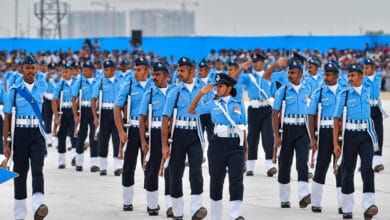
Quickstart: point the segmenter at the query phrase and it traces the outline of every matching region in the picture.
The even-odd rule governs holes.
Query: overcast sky
[[[313,0],[242,0],[199,0],[195,1],[185,0],[186,7],[196,12],[196,35],[205,36],[209,35],[218,36],[262,36],[285,35],[361,35],[367,30],[382,30],[390,34],[390,0],[325,0],[321,1]],[[15,37],[15,2],[18,1],[18,8],[19,36],[30,37],[37,37],[39,23],[33,12],[34,3],[40,0],[0,0],[0,37]],[[132,8],[182,8],[181,0],[61,0],[69,3],[72,11],[81,10],[104,10],[104,6],[92,5],[93,1],[102,3],[109,2],[111,11],[114,6],[117,11],[122,10],[127,11]]]

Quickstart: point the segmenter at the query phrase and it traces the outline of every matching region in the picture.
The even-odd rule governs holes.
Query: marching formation
[[[33,192],[32,197],[32,208],[35,219],[44,219],[50,211],[44,201],[44,159],[47,153],[46,147],[57,146],[58,169],[65,169],[68,160],[78,173],[84,170],[84,154],[88,146],[90,150],[90,171],[105,177],[110,172],[122,178],[123,211],[133,211],[135,176],[138,158],[144,173],[144,187],[146,191],[147,213],[152,217],[160,214],[158,176],[164,176],[165,213],[167,218],[184,219],[183,174],[187,163],[189,170],[191,193],[190,205],[191,219],[196,220],[204,219],[208,214],[208,209],[202,204],[204,186],[202,164],[207,157],[209,176],[210,219],[222,220],[223,207],[222,202],[224,180],[228,174],[230,199],[229,215],[231,220],[243,220],[244,176],[254,176],[260,138],[264,153],[265,173],[269,178],[277,175],[281,208],[290,208],[291,169],[295,154],[298,190],[299,208],[306,208],[311,204],[312,213],[322,212],[323,187],[329,167],[335,174],[337,191],[338,211],[344,220],[353,218],[354,196],[354,176],[358,155],[360,159],[359,171],[362,177],[364,218],[368,220],[378,213],[375,198],[374,172],[378,173],[384,170],[382,162],[383,138],[383,117],[388,117],[381,104],[380,93],[382,75],[375,70],[375,64],[371,58],[366,58],[363,63],[350,63],[344,74],[336,60],[331,59],[322,64],[317,57],[307,58],[296,52],[269,65],[264,66],[265,54],[255,52],[246,60],[211,61],[204,59],[198,63],[187,57],[180,58],[171,81],[167,63],[149,60],[141,55],[131,64],[126,58],[117,63],[111,59],[90,61],[47,63],[27,54],[20,65],[16,65],[5,75],[0,88],[0,102],[4,103],[1,120],[3,133],[0,161],[3,167],[9,167],[20,175],[14,181],[14,219],[25,219],[27,214],[26,200],[27,196],[26,184],[28,172],[31,166]],[[108,158],[110,138],[112,142],[112,159]],[[114,171],[107,170],[109,160],[113,163]]]

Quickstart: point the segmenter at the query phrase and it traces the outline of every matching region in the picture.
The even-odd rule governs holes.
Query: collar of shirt
[[[189,84],[187,83],[185,83],[183,82],[184,87],[191,93],[195,85],[195,81],[193,79],[193,82]]]
[[[351,86],[356,93],[360,95],[362,94],[362,87],[363,89],[362,85],[358,87],[355,87]]]
[[[298,93],[299,93],[299,91],[301,88],[301,84],[297,85],[295,85],[291,83],[290,83],[292,90],[293,88],[295,92]]]
[[[338,84],[334,84],[336,85],[327,85],[327,86],[332,93],[333,91],[333,95],[334,93],[335,95],[338,88]]]
[[[220,102],[223,103],[228,103],[230,100],[231,96],[229,95],[230,96],[220,97]]]
[[[86,80],[90,83],[88,84],[92,84],[94,80],[94,77],[90,77],[92,78],[86,78]]]
[[[313,79],[318,80],[319,76],[318,72],[316,75],[312,75],[310,74],[312,78],[315,78]]]
[[[70,86],[71,86],[72,82],[72,79],[68,80],[64,80],[67,85]]]
[[[28,83],[24,81],[23,82],[24,85],[31,93],[34,86],[35,82],[34,82],[31,84]]]
[[[375,78],[375,74],[374,74],[370,76],[368,74],[367,78],[372,82],[373,82]]]
[[[255,74],[262,78],[265,72],[264,70],[261,71],[257,72],[259,71],[255,71]]]
[[[209,77],[207,76],[208,77],[200,78],[200,79],[203,83],[208,84]]]
[[[115,76],[108,78],[109,81],[114,84],[115,82]]]

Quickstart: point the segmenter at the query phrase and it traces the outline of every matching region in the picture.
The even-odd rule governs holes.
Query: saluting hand
[[[289,61],[289,60],[288,58],[280,57],[276,62],[276,63],[278,66],[279,67],[284,68],[282,67],[286,67]]]
[[[214,84],[207,84],[209,85],[205,85],[200,91],[202,95],[209,93],[211,90],[212,92],[212,90],[214,86]]]
[[[246,70],[251,67],[251,62],[252,64],[251,60],[246,61],[245,63],[243,63],[241,67],[245,70]]]

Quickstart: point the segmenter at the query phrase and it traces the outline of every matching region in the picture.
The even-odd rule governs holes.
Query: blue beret
[[[220,84],[224,84],[230,86],[232,86],[236,84],[236,80],[232,78],[232,77],[227,74],[221,73],[217,73],[219,74],[216,74],[215,80],[217,85]]]
[[[356,63],[354,64],[350,64],[348,67],[348,71],[349,73],[354,72],[358,72],[362,74],[363,74],[363,70],[360,64]]]
[[[156,71],[164,71],[168,72],[168,68],[166,64],[161,62],[156,62],[153,66],[153,70]]]
[[[291,59],[306,60],[306,59],[307,58],[302,55],[294,51],[293,51],[290,56],[291,58]]]
[[[193,64],[190,58],[185,57],[181,57],[178,62],[178,66],[180,67],[181,66],[187,66],[192,67]]]
[[[34,64],[36,64],[36,61],[32,55],[28,54],[24,59],[22,64],[24,65],[25,64],[29,65]]]
[[[67,63],[63,65],[63,69],[72,69],[72,65],[69,63]]]
[[[102,60],[98,59],[96,62],[96,64],[102,64]]]
[[[255,53],[251,56],[252,62],[263,61],[266,59],[263,55],[258,53]]]
[[[19,66],[23,65],[23,62],[22,61],[18,61],[17,64]]]
[[[129,63],[130,62],[126,59],[123,59],[120,64],[121,65],[128,65]]]
[[[221,62],[223,61],[219,58],[217,58],[215,62],[215,63],[220,62]]]
[[[77,61],[72,63],[72,68],[80,68],[81,67],[79,62]]]
[[[48,64],[43,60],[42,60],[38,63],[41,65],[43,65]]]
[[[370,58],[366,58],[364,62],[365,65],[375,65],[372,59]]]
[[[94,69],[94,66],[92,62],[88,61],[83,63],[83,68],[90,68]]]
[[[52,62],[48,64],[48,69],[56,69],[56,64],[53,62]]]
[[[107,59],[109,60],[105,60],[103,63],[103,66],[104,68],[115,67],[115,66],[114,62],[110,59]]]
[[[337,65],[332,62],[328,62],[330,63],[325,64],[324,68],[324,72],[328,72],[339,73],[339,70]]]
[[[329,60],[329,62],[334,64],[338,67],[336,68],[339,68],[339,64],[338,61],[332,58],[332,59]]]
[[[310,58],[308,61],[308,63],[314,65],[318,67],[322,64],[321,63],[318,59],[314,58]]]
[[[230,62],[229,60],[227,64],[230,68],[230,66],[234,66],[238,67],[239,66],[237,62],[233,60],[230,60]]]
[[[201,68],[208,67],[208,63],[206,61],[202,61],[198,64],[198,68]]]
[[[302,69],[302,66],[300,62],[296,60],[290,60],[288,64],[288,68],[291,69]]]
[[[140,66],[144,65],[145,66],[149,66],[149,63],[147,59],[141,57],[136,59],[134,64],[136,65],[134,66]]]

